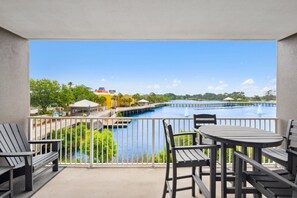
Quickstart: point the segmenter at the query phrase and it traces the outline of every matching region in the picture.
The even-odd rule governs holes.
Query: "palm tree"
[[[71,90],[72,88],[73,83],[72,82],[68,82],[68,85]]]
[[[115,101],[117,98],[117,96],[116,95],[112,95],[111,98],[112,102],[111,107],[114,108],[117,106],[115,102]]]
[[[122,98],[123,100],[123,96],[120,92],[117,96],[118,106],[121,106]]]
[[[127,99],[128,105],[129,106],[131,106],[132,99],[130,97]]]

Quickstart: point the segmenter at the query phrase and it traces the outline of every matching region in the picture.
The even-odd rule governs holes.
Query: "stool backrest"
[[[297,120],[290,120],[288,124],[287,135],[286,133],[287,143],[287,149],[294,148],[296,149],[297,147]]]
[[[207,124],[212,124],[216,125],[217,123],[216,114],[195,114],[193,115],[194,123],[194,128],[198,128],[202,125]]]
[[[194,128],[198,129],[200,126],[205,125],[211,124],[216,125],[217,123],[216,114],[194,114],[193,116],[194,122],[193,122],[194,124]],[[202,138],[203,138],[201,134],[199,134],[198,139],[199,137],[198,142],[200,144],[202,144]]]
[[[173,149],[171,148],[176,146],[175,145],[173,134],[172,127],[165,118],[163,121],[164,131],[165,135],[166,143],[167,150],[171,151]]]

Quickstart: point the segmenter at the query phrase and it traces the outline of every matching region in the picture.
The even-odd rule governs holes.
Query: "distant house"
[[[93,113],[98,112],[99,106],[100,105],[96,103],[88,100],[82,100],[68,106],[71,112],[71,116],[72,115],[78,116],[89,115]]]
[[[108,93],[108,91],[105,91],[107,90],[103,87],[100,87],[94,91],[97,93]]]
[[[234,99],[230,97],[228,97],[222,100],[226,101],[234,101]]]
[[[139,99],[138,104],[141,106],[145,106],[149,104],[149,101],[148,101],[144,99],[140,100]]]
[[[109,90],[110,95],[111,94],[115,94],[116,92],[116,90]]]

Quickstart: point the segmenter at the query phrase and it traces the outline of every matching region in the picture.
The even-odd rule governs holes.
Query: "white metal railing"
[[[151,166],[164,165],[165,161],[165,142],[162,121],[165,118],[132,118],[128,117],[110,118],[66,117],[29,117],[29,137],[31,140],[48,139],[54,139],[58,138],[63,139],[60,151],[60,164],[83,166],[127,166]],[[230,125],[243,126],[262,129],[275,133],[277,125],[277,118],[217,118],[218,125]],[[192,131],[193,122],[193,118],[167,118],[172,125],[175,132]],[[178,145],[186,145],[191,144],[191,138],[187,136],[181,136],[181,138],[176,140]],[[43,146],[34,146],[35,153],[39,153],[49,152],[52,148]],[[230,151],[227,154],[227,163],[232,161]],[[270,163],[272,162],[264,158],[263,163]],[[248,148],[248,155],[251,156],[252,152]]]

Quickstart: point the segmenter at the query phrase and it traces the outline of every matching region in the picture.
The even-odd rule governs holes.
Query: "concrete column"
[[[278,132],[285,135],[287,126],[288,120],[293,119],[297,119],[297,34],[296,34],[279,41],[278,40],[277,51],[277,118],[279,118]]]
[[[26,119],[29,115],[30,111],[30,92],[29,69],[29,41],[4,29],[0,27],[0,123],[8,123],[14,122],[22,125],[27,132],[27,123]]]

